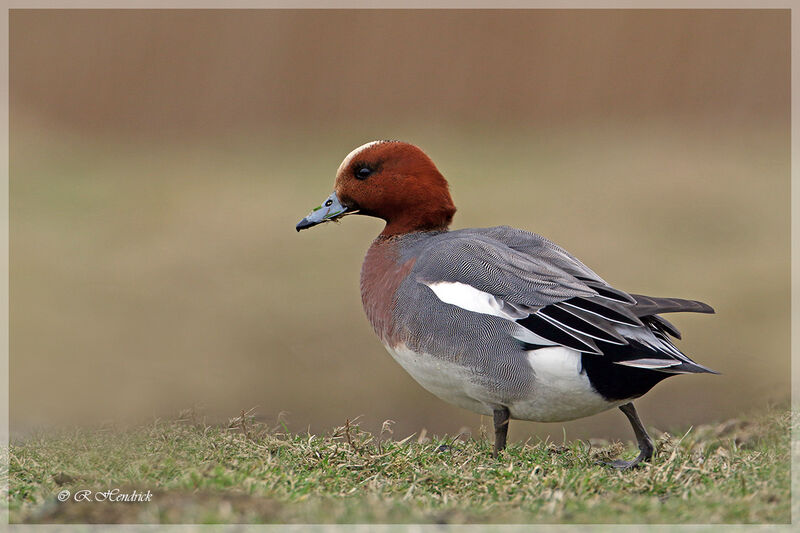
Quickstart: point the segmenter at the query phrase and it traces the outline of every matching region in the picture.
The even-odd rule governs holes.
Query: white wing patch
[[[489,293],[477,289],[465,283],[440,281],[431,283],[425,283],[436,295],[443,302],[454,305],[466,310],[499,317],[509,320],[515,320],[529,315],[507,306],[503,300]]]
[[[438,281],[440,282],[425,283],[442,302],[457,306],[468,311],[499,317],[511,321],[527,317],[530,313],[507,304],[504,300],[484,291],[478,290],[470,285],[458,282],[452,282]],[[546,339],[517,324],[512,335],[515,339],[531,344],[553,346],[558,344]]]

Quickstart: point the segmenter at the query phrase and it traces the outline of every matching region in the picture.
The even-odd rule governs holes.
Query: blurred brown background
[[[674,316],[685,337],[679,347],[723,376],[680,376],[665,381],[639,403],[646,425],[667,429],[727,417],[789,396],[789,11],[344,11],[94,11],[12,10],[10,17],[11,249],[11,430],[18,435],[40,426],[142,420],[195,406],[213,422],[252,408],[270,422],[285,410],[290,429],[323,432],[359,414],[372,431],[391,418],[398,438],[424,428],[438,434],[491,424],[425,393],[384,351],[361,312],[358,284],[360,260],[382,223],[357,217],[296,235],[293,225],[329,194],[338,163],[353,147],[378,138],[402,138],[424,147],[451,182],[459,227],[508,224],[541,233],[570,250],[611,283],[630,292],[701,299],[714,305],[719,314]],[[567,424],[567,437],[632,437],[623,416],[614,412]],[[536,433],[561,438],[563,424],[517,423],[512,439]]]

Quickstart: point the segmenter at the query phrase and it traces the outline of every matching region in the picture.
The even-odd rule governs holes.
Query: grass
[[[350,523],[354,522],[427,523],[785,523],[790,521],[790,410],[772,408],[745,418],[696,427],[684,432],[656,434],[657,452],[652,463],[634,471],[620,472],[596,464],[597,460],[636,455],[634,443],[538,442],[512,443],[500,460],[491,459],[491,442],[485,435],[429,438],[424,434],[395,439],[389,421],[379,434],[370,434],[351,421],[325,435],[291,434],[281,425],[271,428],[244,412],[226,427],[207,425],[191,410],[174,420],[158,420],[144,427],[118,428],[112,426],[36,435],[10,447],[9,490],[10,522],[125,523],[264,523]],[[58,491],[103,490],[151,492],[150,503],[57,502]]]

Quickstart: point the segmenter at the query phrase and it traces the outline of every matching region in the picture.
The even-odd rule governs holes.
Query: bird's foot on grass
[[[619,460],[621,459],[610,461],[596,461],[595,464],[610,467],[619,470],[628,470],[642,466],[644,462],[649,462],[653,454],[642,453],[631,461]]]

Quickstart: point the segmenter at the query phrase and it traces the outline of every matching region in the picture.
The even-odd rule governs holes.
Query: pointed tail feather
[[[680,312],[715,313],[714,309],[709,305],[699,301],[690,300],[675,298],[667,298],[653,297],[636,294],[630,294],[636,300],[636,304],[630,308],[635,315],[639,317],[663,313]]]
[[[708,373],[718,375],[722,374],[719,372],[694,362],[690,363],[684,362],[681,365],[668,368],[661,369],[662,372],[669,373],[678,373],[682,374],[693,373]]]

